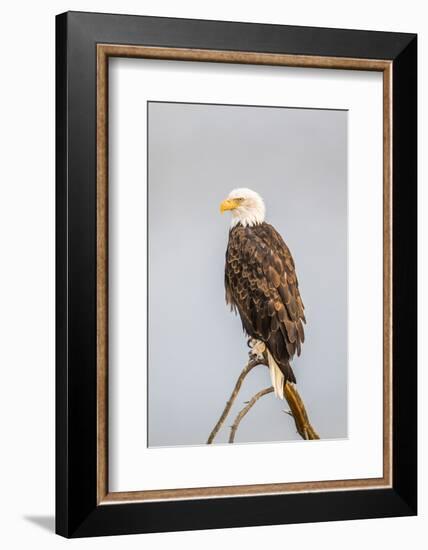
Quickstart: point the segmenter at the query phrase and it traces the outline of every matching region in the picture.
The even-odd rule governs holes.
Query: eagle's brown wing
[[[226,254],[225,281],[227,303],[240,314],[244,329],[249,336],[263,341],[288,380],[295,381],[289,362],[296,352],[299,356],[304,338],[303,322],[305,322],[304,307],[300,296],[293,258],[290,251],[277,231],[268,224],[264,223],[251,227],[237,226],[230,231],[228,247]]]

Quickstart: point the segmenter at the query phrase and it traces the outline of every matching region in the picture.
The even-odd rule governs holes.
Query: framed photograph
[[[417,36],[410,34],[70,12],[56,16],[57,218],[56,524],[58,535],[75,537],[415,515],[417,510],[416,333],[416,142]]]

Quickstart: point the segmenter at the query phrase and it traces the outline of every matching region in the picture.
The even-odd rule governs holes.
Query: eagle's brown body
[[[287,246],[277,231],[270,225],[264,222],[259,224],[244,227],[239,223],[230,230],[228,246],[226,253],[225,278],[226,300],[232,309],[239,312],[245,332],[252,338],[263,341],[283,374],[286,381],[295,382],[295,377],[290,365],[290,360],[296,352],[300,355],[301,345],[304,341],[304,332],[302,322],[306,322],[304,314],[304,307],[300,296],[293,258]]]

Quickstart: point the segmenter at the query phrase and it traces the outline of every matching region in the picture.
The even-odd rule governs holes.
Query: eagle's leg
[[[254,339],[255,338],[250,338],[247,343],[250,348],[250,350],[249,354],[250,358],[259,359],[261,359],[260,360],[264,358],[264,353],[266,349],[265,343],[260,340]]]

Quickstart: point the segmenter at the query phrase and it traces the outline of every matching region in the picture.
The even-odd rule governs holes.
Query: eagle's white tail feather
[[[269,351],[267,350],[269,369],[273,388],[276,396],[281,399],[284,399],[284,375]]]

